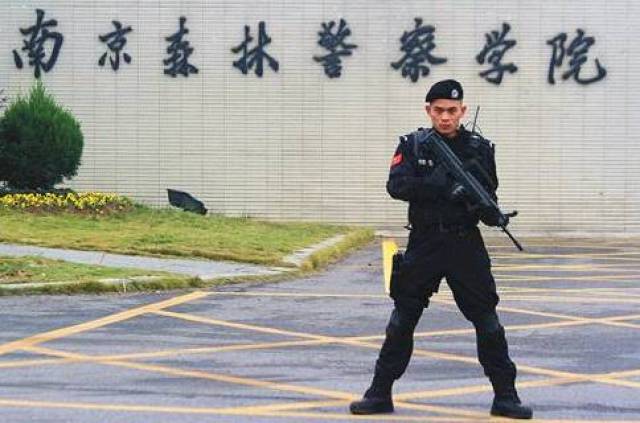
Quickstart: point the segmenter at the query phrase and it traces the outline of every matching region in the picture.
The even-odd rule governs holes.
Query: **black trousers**
[[[391,291],[395,306],[386,329],[386,337],[376,363],[376,379],[391,381],[397,379],[404,373],[412,354],[414,330],[433,293],[437,292],[441,280],[445,277],[457,305],[467,320],[471,321],[476,329],[478,357],[486,375],[490,378],[496,392],[514,390],[516,367],[509,357],[504,331],[498,320],[495,310],[499,300],[494,279],[491,272],[491,263],[479,229],[475,227],[465,232],[412,231],[403,258],[394,268]]]

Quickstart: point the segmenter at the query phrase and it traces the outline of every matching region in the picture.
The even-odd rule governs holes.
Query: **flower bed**
[[[19,193],[7,194],[0,196],[0,208],[21,210],[33,212],[48,212],[65,211],[79,213],[102,214],[125,211],[130,210],[133,206],[131,200],[126,197],[111,193],[100,193],[96,192],[78,193],[71,192],[69,193]]]

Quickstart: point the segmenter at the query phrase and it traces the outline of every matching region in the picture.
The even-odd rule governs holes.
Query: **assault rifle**
[[[438,133],[433,130],[421,130],[417,132],[417,143],[433,153],[449,174],[453,177],[454,181],[462,187],[466,193],[465,197],[471,210],[480,210],[480,220],[487,225],[500,227],[508,236],[517,248],[523,252],[523,247],[513,236],[507,228],[509,222],[509,218],[517,216],[517,210],[506,214],[502,212],[497,204],[481,183],[476,179],[472,173],[466,170],[458,157],[452,152],[450,148]]]

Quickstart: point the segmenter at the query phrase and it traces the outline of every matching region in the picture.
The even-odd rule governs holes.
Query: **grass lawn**
[[[12,210],[0,210],[0,242],[14,243],[83,250],[93,250],[138,255],[197,257],[212,259],[223,259],[269,265],[284,265],[281,259],[295,251],[339,234],[347,235],[344,241],[332,252],[325,252],[312,260],[308,267],[316,267],[354,246],[362,244],[372,239],[373,235],[370,229],[310,223],[274,223],[245,218],[233,218],[214,215],[203,216],[170,209],[153,209],[137,205],[133,210],[125,213],[102,216],[91,216],[68,213],[39,214]]]

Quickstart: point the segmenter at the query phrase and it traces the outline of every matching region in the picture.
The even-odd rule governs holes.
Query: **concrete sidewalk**
[[[96,251],[86,251],[50,248],[10,244],[0,244],[0,256],[33,256],[66,261],[76,263],[114,267],[143,269],[157,271],[162,271],[197,277],[205,280],[213,278],[256,275],[270,275],[280,273],[288,269],[225,261],[215,261],[188,259],[180,259],[137,256],[107,253]]]
[[[291,267],[285,267],[265,266],[239,262],[215,260],[165,258],[107,253],[99,251],[86,251],[0,243],[0,256],[33,256],[84,264],[112,267],[142,269],[156,271],[162,271],[196,277],[205,280],[216,278],[247,276],[259,276],[272,275],[297,269],[306,259],[316,252],[325,248],[329,248],[342,240],[345,236],[339,235],[293,253],[282,260],[286,263],[291,264]]]

